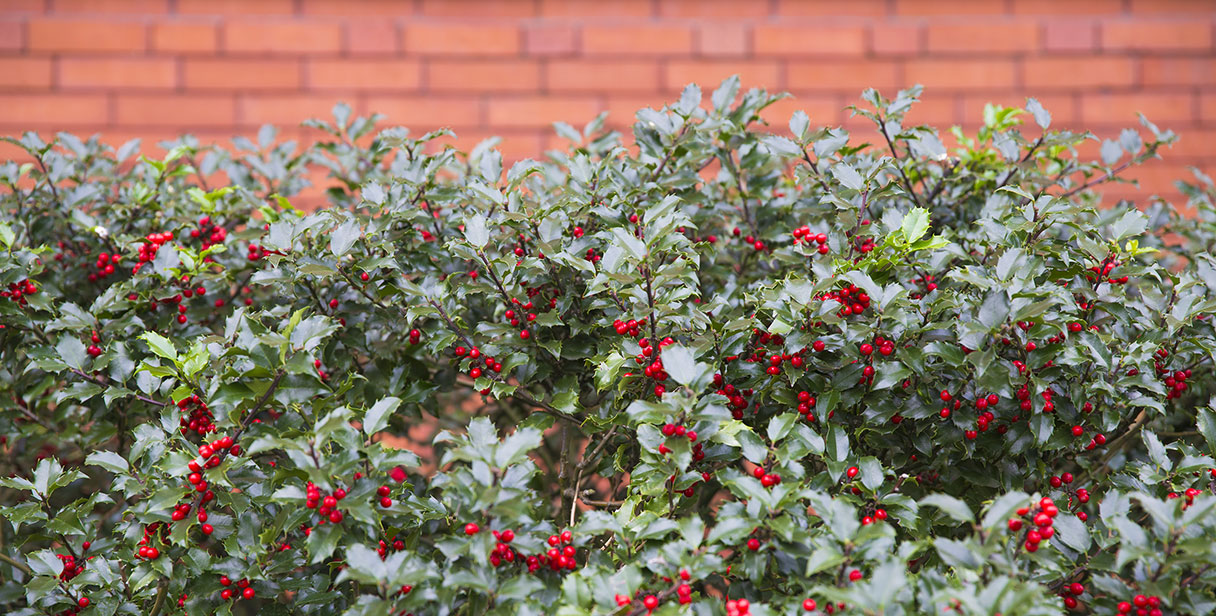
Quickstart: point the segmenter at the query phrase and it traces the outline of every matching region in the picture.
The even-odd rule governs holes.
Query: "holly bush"
[[[987,106],[979,131],[943,133],[904,121],[920,88],[888,98],[869,90],[852,112],[876,126],[859,137],[837,127],[813,128],[804,112],[773,128],[759,114],[780,98],[728,79],[706,101],[695,85],[668,107],[639,111],[630,148],[598,118],[582,129],[556,123],[567,149],[505,167],[492,139],[465,154],[442,145],[446,130],[415,137],[339,105],[308,148],[278,140],[272,128],[225,151],[184,137],[160,160],[64,134],[9,139],[25,156],[1,167],[0,428],[5,452],[0,495],[0,603],[8,614],[732,614],[1196,614],[1216,611],[1216,486],[1212,308],[1216,307],[1216,191],[1205,175],[1184,186],[1188,204],[1103,204],[1095,190],[1175,141],[1148,121],[1100,144],[1100,160],[1085,161],[1078,151],[1093,135],[1050,129],[1051,114],[1032,98],[1023,109]],[[302,212],[290,200],[323,174],[329,206]]]

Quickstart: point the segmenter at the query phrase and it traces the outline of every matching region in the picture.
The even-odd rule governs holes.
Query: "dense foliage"
[[[874,121],[876,132],[859,137],[795,114],[786,128],[765,126],[758,113],[779,98],[728,80],[705,101],[695,85],[664,110],[641,110],[630,149],[598,119],[582,130],[556,125],[570,148],[505,169],[492,140],[465,154],[440,146],[446,131],[416,138],[336,107],[334,122],[314,122],[322,141],[301,151],[269,130],[226,151],[183,139],[160,161],[70,136],[14,138],[28,158],[0,166],[0,389],[0,540],[0,604],[6,614],[722,614],[903,614],[1210,613],[1216,609],[1216,491],[1212,308],[1216,305],[1216,190],[1198,173],[1185,216],[1168,203],[1101,205],[1093,190],[1174,141],[1147,121],[1102,144],[1100,162],[1079,160],[1076,149],[1092,135],[1049,130],[1051,114],[1031,99],[1024,110],[989,106],[979,133],[944,135],[903,122],[920,89],[887,99],[870,90],[854,112]],[[306,213],[290,204],[320,169],[328,170],[330,206]]]

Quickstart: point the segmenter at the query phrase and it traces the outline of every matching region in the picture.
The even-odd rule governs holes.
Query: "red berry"
[[[247,600],[253,599],[255,595],[255,590],[251,587],[246,587],[242,592],[242,597]]]
[[[77,604],[80,608],[87,608],[91,604],[91,600],[87,597],[83,596],[78,599]]]
[[[476,523],[469,523],[464,526],[464,531],[466,535],[474,535],[478,533],[480,529]]]

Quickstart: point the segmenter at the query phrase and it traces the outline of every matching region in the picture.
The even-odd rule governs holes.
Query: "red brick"
[[[899,87],[898,68],[896,61],[870,60],[844,60],[828,62],[804,61],[791,60],[787,65],[786,74],[786,87],[792,91],[842,91],[855,96],[870,87],[877,88],[884,92],[893,91]]]
[[[545,77],[547,91],[557,93],[614,92],[657,92],[660,86],[660,70],[658,62],[653,60],[564,60],[550,62],[546,68]]]
[[[208,23],[195,23],[169,22],[167,23],[153,23],[152,28],[152,46],[154,50],[187,53],[193,52],[204,53],[217,51],[219,38],[219,30],[216,25]]]
[[[537,56],[568,55],[575,53],[578,49],[577,32],[573,26],[566,24],[560,24],[541,23],[525,27],[524,32],[524,53]]]
[[[905,82],[909,84],[919,83],[925,86],[931,96],[935,90],[954,90],[1011,88],[1014,84],[1015,79],[1013,63],[1002,60],[979,60],[957,59],[945,60],[910,60],[905,66]]]
[[[122,89],[145,88],[172,89],[177,83],[177,62],[171,59],[155,58],[72,58],[60,58],[58,68],[58,84],[65,88],[85,87]]]
[[[208,95],[138,95],[118,94],[115,100],[116,124],[137,127],[148,127],[157,126],[172,127],[179,130],[197,126],[232,127],[236,119],[236,107],[234,99],[230,96]]]
[[[707,93],[718,87],[723,80],[735,74],[739,74],[743,90],[755,87],[762,87],[772,91],[784,89],[777,62],[744,60],[733,61],[688,60],[690,61],[670,61],[665,69],[663,84],[666,89],[678,91],[689,83],[697,83]]]
[[[837,0],[777,0],[776,15],[783,17],[839,17],[843,16],[860,17],[883,17],[886,13],[887,0],[851,0],[844,2]]]
[[[919,54],[923,49],[923,31],[919,25],[908,23],[875,23],[871,26],[870,35],[870,48],[873,53],[881,55],[912,55]]]
[[[600,109],[595,99],[581,97],[559,96],[528,96],[526,97],[496,99],[488,108],[488,122],[491,126],[520,128],[529,127],[550,127],[553,122],[563,121],[576,125],[583,125],[594,118]]]
[[[113,13],[127,13],[140,15],[168,13],[168,0],[54,0],[54,12],[62,14]]]
[[[7,51],[14,51],[22,49],[25,45],[25,30],[24,26],[21,22],[13,20],[0,21],[0,50]]]
[[[4,109],[4,113],[0,116],[0,122],[18,126],[18,131],[25,130],[35,125],[39,127],[49,127],[53,129],[65,128],[73,126],[105,124],[109,114],[109,108],[105,95],[19,94],[0,94],[0,108]]]
[[[432,23],[425,25],[408,25],[405,31],[405,48],[407,52],[434,55],[464,55],[483,56],[509,54],[517,54],[520,48],[521,36],[517,28],[508,26],[446,23]]]
[[[1098,29],[1097,22],[1086,20],[1072,20],[1065,18],[1052,18],[1045,25],[1043,47],[1049,51],[1075,52],[1096,50],[1098,46]]]
[[[660,94],[658,93],[646,96],[641,95],[607,96],[605,109],[608,113],[606,124],[610,128],[622,129],[632,126],[636,119],[636,113],[643,108],[661,109],[664,105],[673,101],[679,96],[679,91]],[[590,118],[581,124],[575,123],[576,127],[584,125]]]
[[[306,65],[306,75],[308,87],[315,90],[327,89],[397,91],[416,91],[422,86],[422,64],[416,60],[388,59],[317,59],[308,61]]]
[[[614,18],[637,17],[651,17],[653,12],[650,0],[540,0],[541,17],[607,17]]]
[[[589,25],[583,29],[582,37],[584,52],[588,54],[641,55],[682,55],[692,52],[693,43],[692,30],[688,27],[673,25],[638,25],[630,24],[617,26]]]
[[[1025,86],[1029,88],[1058,88],[1071,89],[1101,87],[1133,86],[1135,82],[1135,60],[1125,57],[1097,56],[1067,56],[1063,57],[1045,57],[1027,58],[1023,66]]]
[[[1133,21],[1105,22],[1101,27],[1103,48],[1111,50],[1210,50],[1212,43],[1212,24],[1193,20],[1156,22],[1152,21],[1137,20]]]
[[[512,60],[463,61],[459,60],[433,60],[427,63],[426,76],[427,89],[438,92],[534,92],[539,89],[541,81],[541,67],[536,61]]]
[[[495,129],[493,130],[460,130],[456,138],[442,140],[443,144],[452,146],[467,152],[486,139],[498,137],[502,140],[493,148],[501,154],[507,164],[526,158],[535,158],[553,131],[542,129],[521,129],[507,130]],[[564,149],[569,142],[560,143],[555,140],[553,146]],[[430,442],[428,438],[419,442]]]
[[[5,0],[3,7],[4,12],[19,12],[42,13],[47,11],[47,4],[46,0]]]
[[[1172,85],[1193,86],[1209,86],[1216,83],[1216,58],[1211,57],[1199,58],[1173,57],[1161,57],[1149,56],[1142,59],[1141,72],[1143,83],[1147,86]]]
[[[1152,121],[1162,126],[1169,122],[1191,121],[1193,117],[1194,103],[1194,95],[1181,93],[1167,94],[1151,93],[1117,94],[1094,93],[1082,95],[1081,118],[1087,129],[1096,124],[1113,124],[1123,126],[1132,126],[1137,124],[1138,112],[1143,113]]]
[[[399,0],[302,0],[301,7],[302,14],[312,16],[340,17],[344,18],[353,17],[367,17],[371,16],[391,18],[413,15],[413,3]]]
[[[142,23],[123,21],[107,22],[100,26],[96,21],[80,19],[74,20],[60,20],[34,19],[28,24],[29,48],[36,51],[144,51],[147,41],[145,27]]]
[[[962,23],[930,23],[927,27],[927,42],[930,53],[939,52],[970,53],[981,52],[991,52],[1004,53],[1033,50],[1039,47],[1039,37],[1038,26],[1031,22],[996,22],[979,21]]]
[[[749,25],[732,21],[710,21],[706,20],[697,27],[696,50],[699,55],[710,57],[743,57],[749,53],[751,34]]]
[[[864,28],[860,26],[828,26],[818,25],[805,27],[778,25],[758,25],[753,32],[754,48],[757,54],[774,56],[807,55],[862,55],[866,49],[866,36]]]
[[[971,15],[999,15],[1005,13],[1005,3],[1001,0],[894,0],[894,14],[904,16],[948,16]]]
[[[737,0],[709,0],[675,1],[668,0],[656,3],[660,16],[664,17],[687,18],[752,18],[765,17],[769,15],[769,2],[741,2]]]
[[[771,125],[773,129],[783,133],[788,133],[789,120],[795,111],[804,111],[809,117],[813,127],[826,126],[831,127],[838,126],[842,120],[847,99],[842,96],[818,93],[820,94],[800,94],[780,100],[761,111],[761,117]]]
[[[1202,123],[1206,125],[1216,125],[1216,93],[1212,93],[1204,92],[1199,95],[1199,118]]]
[[[1176,14],[1187,13],[1209,15],[1216,13],[1216,7],[1208,0],[1130,0],[1130,10],[1134,13]]]
[[[295,13],[294,0],[176,0],[176,13],[191,15],[238,15],[242,16],[257,15],[289,15]]]
[[[368,112],[383,113],[387,117],[386,126],[405,126],[417,134],[440,127],[475,127],[481,125],[481,105],[476,97],[444,97],[430,95],[422,97],[383,96],[370,96],[366,105]]]
[[[1167,151],[1170,158],[1209,159],[1213,157],[1212,143],[1216,142],[1216,130],[1210,129],[1204,129],[1193,127],[1171,127],[1179,133],[1179,140]]]
[[[447,17],[466,18],[472,16],[483,18],[518,18],[535,17],[537,13],[535,0],[421,0],[420,10],[423,15],[437,17]]]
[[[977,128],[983,123],[983,108],[987,103],[997,104],[1007,107],[1025,108],[1028,95],[1035,98],[1052,114],[1052,129],[1074,127],[1079,119],[1077,112],[1077,95],[1069,93],[1061,94],[1043,94],[1037,90],[1025,94],[1012,92],[1002,93],[998,95],[986,94],[970,94],[962,97],[962,124]],[[1023,116],[1028,124],[1033,121],[1028,116]],[[1039,130],[1035,127],[1027,130]]]
[[[328,95],[284,94],[256,94],[241,97],[237,105],[241,125],[256,126],[269,123],[281,126],[297,125],[305,120],[317,118],[328,120],[332,118],[332,108],[343,99]],[[354,101],[348,98],[344,101],[355,108],[356,112],[360,111]]]
[[[1123,12],[1123,3],[1119,0],[1014,0],[1011,4],[1014,14],[1025,15],[1047,15],[1053,17],[1064,15],[1093,15],[1116,14]]]
[[[230,21],[225,24],[224,33],[224,45],[226,50],[239,53],[302,53],[306,54],[325,53],[334,53],[341,49],[341,25],[331,22]]]
[[[189,90],[271,90],[298,89],[302,83],[300,61],[295,59],[246,59],[200,58],[184,60],[184,87]]]
[[[47,89],[51,87],[52,81],[52,67],[50,58],[6,57],[0,57],[0,87],[9,88],[36,89]]]
[[[348,21],[345,25],[346,50],[353,55],[371,54],[397,54],[401,49],[401,39],[398,26],[394,21],[379,19],[360,19]]]
[[[913,105],[906,115],[905,125],[926,124],[937,127],[942,135],[949,132],[946,127],[958,122],[960,109],[958,99],[942,92],[930,93]],[[863,123],[867,124],[864,135],[871,135],[876,134],[877,130],[872,122],[862,119]],[[856,100],[851,102],[858,104],[863,104]]]

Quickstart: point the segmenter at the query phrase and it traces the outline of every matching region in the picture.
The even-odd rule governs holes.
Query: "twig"
[[[3,553],[0,553],[0,560],[7,563],[21,571],[27,576],[33,576],[33,572],[32,569],[23,563]]]
[[[895,165],[903,181],[903,183],[913,202],[916,206],[922,206],[911,182],[902,168],[900,156],[886,128],[885,123],[879,123],[880,132],[884,137],[892,154],[896,164]]]

